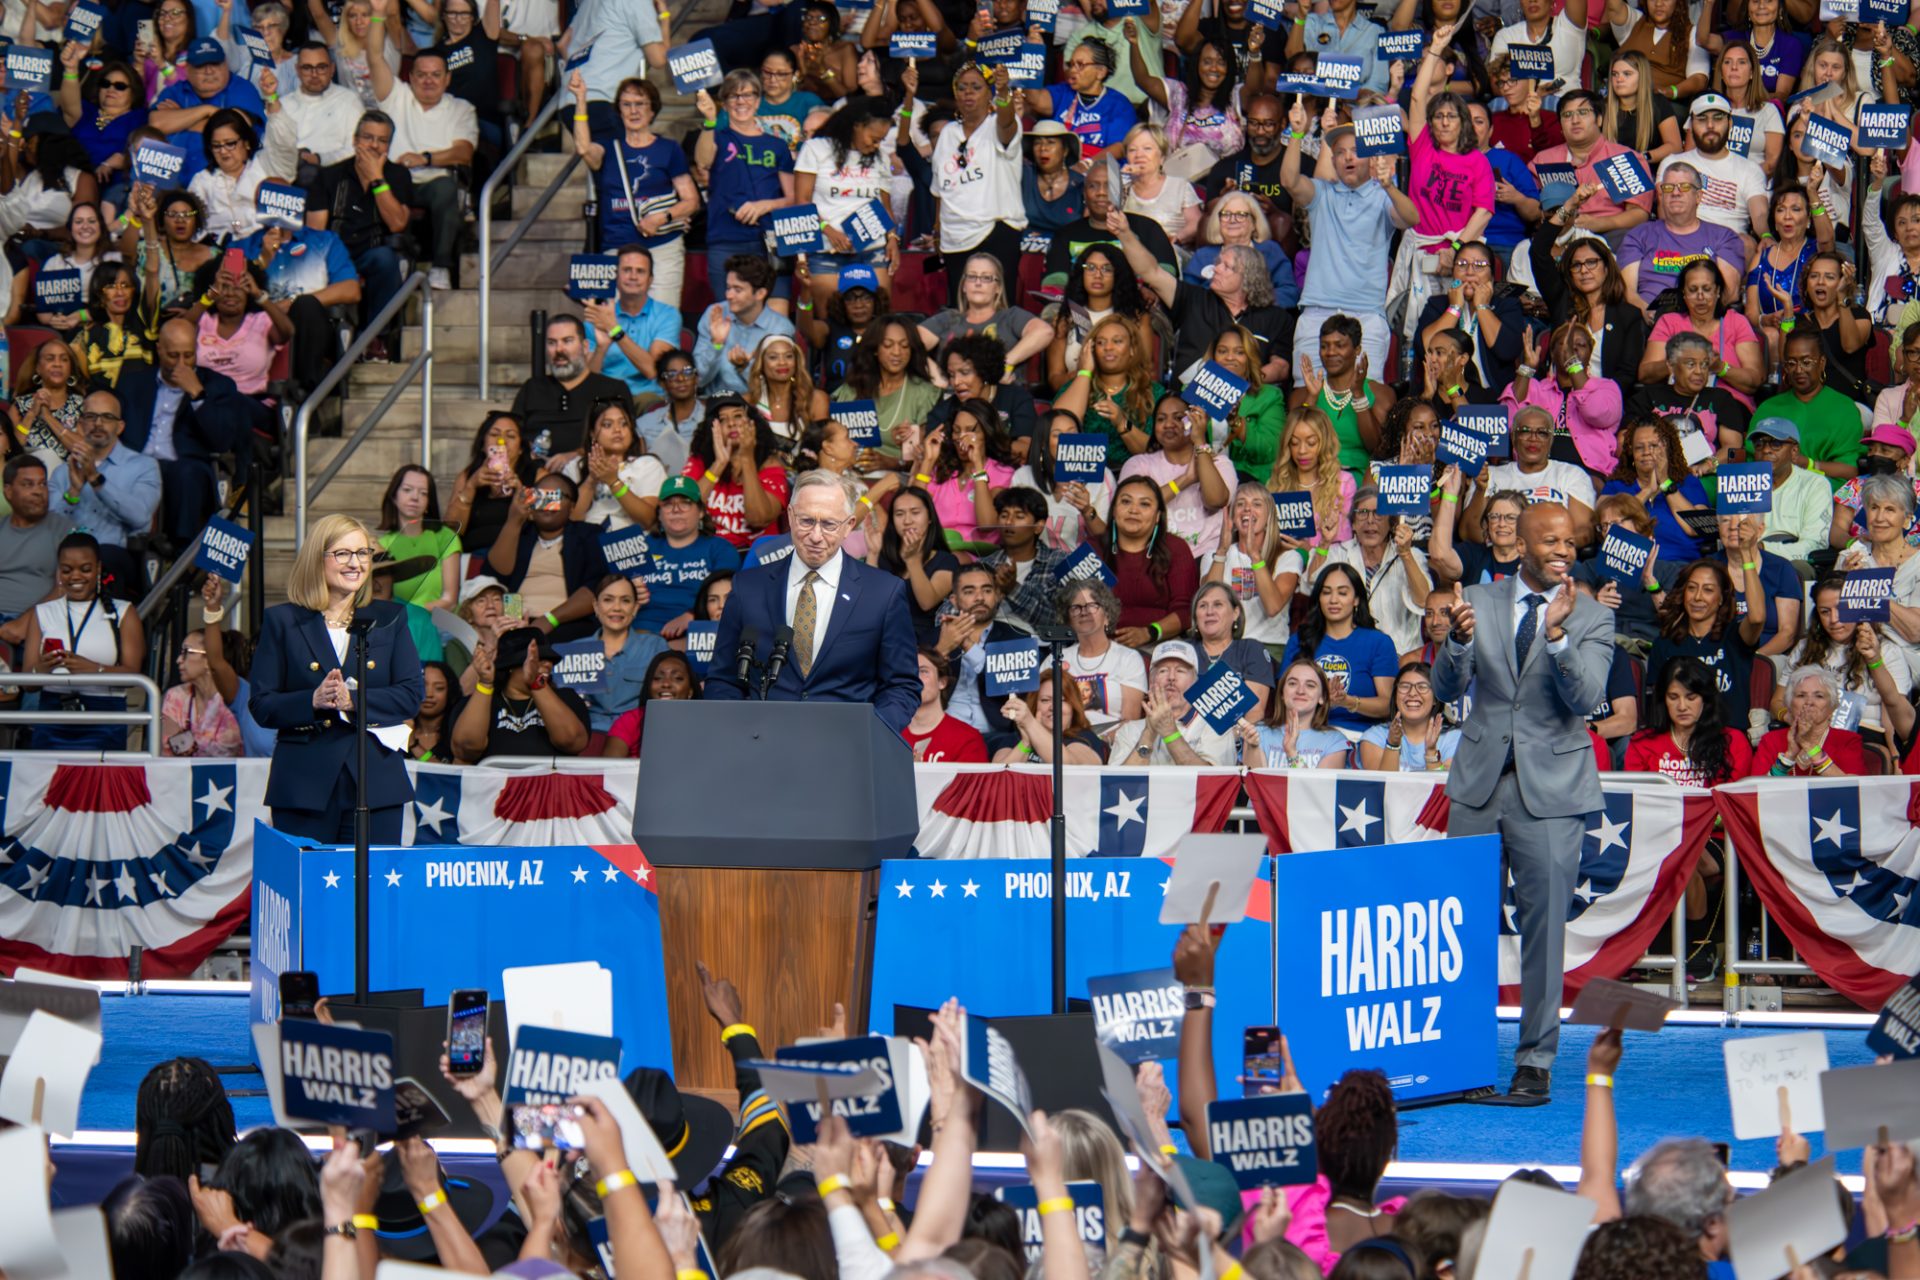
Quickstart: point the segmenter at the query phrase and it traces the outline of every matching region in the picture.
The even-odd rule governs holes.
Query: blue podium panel
[[[1275,969],[1280,987],[1279,1020],[1301,1081],[1316,1098],[1351,1067],[1376,1068],[1385,1073],[1401,1101],[1450,1094],[1492,1084],[1497,1074],[1496,1014],[1501,868],[1497,835],[1283,855],[1273,859]]]
[[[523,847],[422,846],[373,848],[370,853],[370,983],[374,990],[423,987],[426,1004],[444,1004],[454,989],[483,987],[503,1000],[503,968],[594,960],[612,973],[613,1033],[623,1041],[623,1072],[642,1065],[672,1069],[672,1050],[666,1004],[659,907],[650,866],[634,845]],[[324,993],[351,991],[354,976],[353,849],[339,846],[309,847],[260,823],[255,830],[251,1017],[254,1022],[278,1020],[278,975],[285,970],[313,969]]]
[[[1049,863],[1043,858],[888,862],[882,864],[869,1021],[876,1032],[892,1033],[894,1005],[933,1007],[956,995],[972,1013],[990,1017],[1044,1014],[1051,1010],[1051,920]],[[1180,928],[1157,923],[1171,864],[1152,858],[1073,858],[1067,862],[1068,995],[1086,999],[1090,977],[1168,966]],[[1273,1022],[1271,898],[1264,870],[1250,897],[1248,919],[1227,929],[1216,957],[1215,1061],[1221,1093],[1237,1096],[1244,1027]],[[1164,1065],[1178,1108],[1177,1063],[1167,1059]]]

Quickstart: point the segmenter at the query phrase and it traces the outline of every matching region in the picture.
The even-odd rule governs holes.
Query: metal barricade
[[[145,693],[146,705],[144,710],[53,710],[37,708],[0,709],[0,724],[23,725],[120,725],[146,728],[146,737],[142,754],[157,755],[162,738],[161,691],[153,680],[141,674],[10,672],[0,676],[0,685],[36,688],[115,690],[138,688]]]

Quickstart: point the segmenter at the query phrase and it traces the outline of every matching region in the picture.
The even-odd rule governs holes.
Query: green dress
[[[1121,469],[1133,456],[1113,428],[1113,424],[1096,407],[1099,402],[1097,387],[1089,399],[1089,406],[1082,425],[1082,432],[1090,434],[1101,434],[1107,437],[1108,464],[1117,476]],[[1157,403],[1166,389],[1158,381],[1150,383],[1148,399],[1150,404]],[[1153,424],[1150,420],[1131,424],[1152,434]],[[1055,391],[1053,398],[1056,403],[1063,393],[1072,385],[1071,381]],[[1116,398],[1124,405],[1126,398],[1124,394]]]
[[[893,428],[902,424],[924,424],[927,415],[941,398],[941,390],[930,382],[907,376],[901,389],[890,395],[874,397],[882,443],[879,452],[891,458],[898,458],[901,450],[892,437]],[[842,403],[864,398],[844,384],[834,390],[830,397],[833,402]]]

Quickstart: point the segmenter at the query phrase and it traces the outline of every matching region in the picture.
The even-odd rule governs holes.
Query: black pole
[[[1067,1013],[1066,827],[1064,812],[1064,746],[1061,684],[1065,677],[1061,639],[1055,634],[1048,636],[1047,641],[1053,677],[1051,682],[1052,722],[1052,799],[1050,819],[1052,971],[1052,1012],[1057,1015]]]
[[[354,850],[355,899],[355,998],[357,1003],[366,1005],[370,988],[369,969],[369,939],[370,815],[367,802],[368,734],[366,702],[366,680],[357,680],[354,692],[354,722],[357,756],[355,843]],[[361,626],[354,635],[354,667],[358,673],[367,671],[368,630]]]
[[[250,450],[247,483],[248,525],[254,536],[254,547],[264,548],[265,517],[263,488],[265,477],[261,456],[265,442],[255,439]],[[265,575],[263,566],[256,566],[255,571],[248,576],[247,617],[256,630],[265,612]]]

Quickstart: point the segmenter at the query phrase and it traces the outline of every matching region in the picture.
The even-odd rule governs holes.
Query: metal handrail
[[[582,156],[577,150],[527,211],[517,212],[518,227],[496,253],[492,248],[493,198],[499,184],[515,175],[518,163],[534,139],[565,103],[571,109],[571,95],[555,93],[484,183],[479,197],[478,232],[478,399],[490,399],[490,307],[493,270],[505,260],[581,162]]]
[[[417,374],[422,374],[421,425],[421,465],[431,468],[433,324],[433,294],[424,272],[415,271],[378,315],[362,326],[354,342],[302,403],[295,417],[293,436],[294,459],[295,547],[305,543],[310,505],[338,473],[346,461],[372,431]],[[390,324],[416,291],[422,296],[422,348],[343,445],[319,477],[308,485],[308,448],[311,419],[316,409],[348,374],[368,347]]]
[[[0,680],[8,685],[36,688],[42,687],[123,689],[134,685],[146,693],[146,710],[90,710],[76,711],[20,708],[0,710],[0,724],[60,724],[83,725],[115,724],[147,727],[146,754],[155,754],[162,739],[161,692],[156,682],[143,674],[7,672]]]

